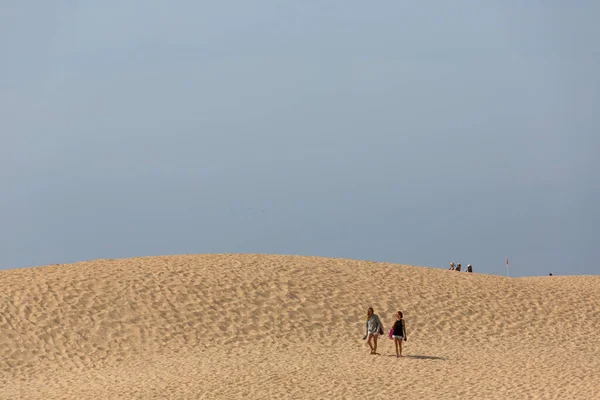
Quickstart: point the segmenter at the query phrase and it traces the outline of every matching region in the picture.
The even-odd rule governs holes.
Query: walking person
[[[383,326],[378,316],[379,315],[374,314],[373,308],[370,307],[367,312],[366,329],[366,336],[362,339],[367,339],[367,343],[371,349],[371,355],[377,355],[377,341],[379,335],[383,334]]]
[[[393,333],[392,337],[394,341],[397,358],[402,357],[402,340],[407,341],[407,336],[405,327],[405,323],[403,319],[403,315],[401,311],[398,311],[396,315],[397,320],[395,322],[393,326]]]

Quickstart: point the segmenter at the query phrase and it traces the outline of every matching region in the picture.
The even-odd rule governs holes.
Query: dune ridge
[[[0,271],[0,399],[105,398],[362,398],[378,395],[389,396],[400,393],[407,398],[453,399],[538,398],[600,399],[600,276],[567,276],[511,278],[385,263],[314,257],[248,254],[170,256],[88,261],[79,263]],[[363,340],[365,309],[371,305],[389,330],[396,310],[404,311],[409,338],[402,359],[395,359],[392,341],[381,337],[378,356],[370,356]]]

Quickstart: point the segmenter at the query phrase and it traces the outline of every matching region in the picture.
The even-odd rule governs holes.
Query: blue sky
[[[27,2],[8,0],[0,11],[0,269],[97,259],[185,253],[280,253],[352,258],[445,268],[450,261],[473,264],[476,272],[505,274],[504,259],[509,256],[511,275],[600,274],[600,178],[600,46],[599,3],[590,1],[493,2],[299,2],[85,1]]]

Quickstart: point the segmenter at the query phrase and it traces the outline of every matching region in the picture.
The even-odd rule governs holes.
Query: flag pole
[[[508,257],[506,257],[506,275],[508,278]]]

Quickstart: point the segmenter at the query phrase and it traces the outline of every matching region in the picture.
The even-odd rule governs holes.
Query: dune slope
[[[600,276],[509,278],[382,263],[311,257],[263,255],[188,255],[93,261],[72,264],[0,271],[0,399],[174,398],[360,398],[401,394],[407,398],[450,399],[550,398],[600,399]],[[365,309],[372,305],[388,330],[398,309],[404,312],[409,336],[402,359],[396,359],[392,342],[385,337],[379,340],[379,356],[370,356],[363,340]]]

